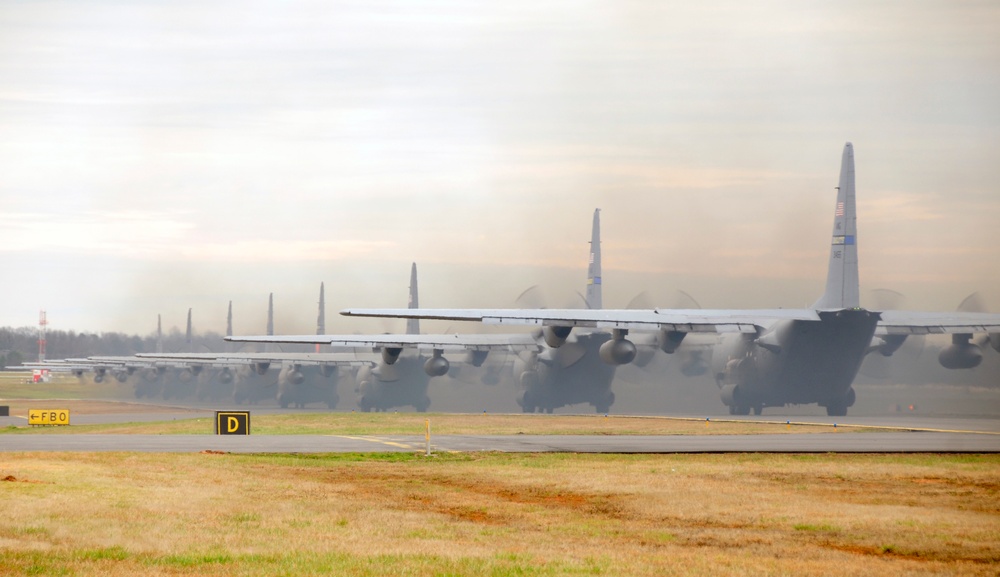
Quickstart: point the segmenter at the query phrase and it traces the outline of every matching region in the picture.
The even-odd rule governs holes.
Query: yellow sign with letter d
[[[216,411],[216,434],[221,435],[250,435],[250,411]]]

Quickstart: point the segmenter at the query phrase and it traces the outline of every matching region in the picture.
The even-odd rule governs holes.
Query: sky
[[[682,290],[706,308],[807,307],[822,293],[841,151],[848,140],[856,147],[862,304],[876,307],[875,288],[901,292],[892,307],[951,311],[972,291],[1000,311],[1000,6],[992,1],[915,0],[907,3],[862,0],[741,2],[538,1],[160,2],[0,1],[0,326],[34,326],[44,308],[51,329],[149,334],[162,314],[164,327],[182,327],[190,306],[196,330],[224,332],[227,302],[232,301],[236,334],[262,333],[268,294],[274,292],[276,333],[314,333],[319,283],[326,283],[327,332],[403,330],[402,322],[339,318],[341,307],[405,307],[410,262],[419,264],[421,304],[427,307],[509,307],[526,287],[541,286],[549,306],[567,306],[584,287],[591,215],[601,208],[605,307],[624,307],[638,294],[657,306],[678,306]],[[438,330],[480,330],[473,325]]]

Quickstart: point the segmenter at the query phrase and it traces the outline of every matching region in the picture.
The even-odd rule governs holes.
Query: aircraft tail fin
[[[158,314],[157,329],[156,354],[163,354],[163,344],[162,329],[161,316],[162,315]]]
[[[274,336],[274,320],[273,297],[273,293],[269,293],[268,308],[267,314],[266,329],[266,335],[270,336]]]
[[[592,238],[590,242],[590,247],[586,293],[585,299],[588,308],[594,310],[603,309],[602,294],[602,281],[600,235],[600,209],[595,209],[593,218],[592,233]]]
[[[325,306],[324,283],[321,282],[318,305],[317,335],[322,335],[326,334],[325,321]]]
[[[416,264],[412,262],[411,269],[408,303],[408,308],[412,309],[419,308],[417,277],[417,271]],[[419,319],[407,319],[406,334],[420,334]]]
[[[325,290],[324,283],[321,281],[318,306],[317,335],[322,335],[326,334],[325,321]],[[315,346],[315,352],[319,353],[321,345],[317,343]]]
[[[853,145],[849,141],[844,147],[835,213],[826,289],[824,294],[813,306],[818,309],[834,309],[855,308],[860,306],[859,286],[854,157]]]
[[[187,320],[186,335],[185,340],[187,348],[187,352],[191,352],[192,346],[193,329],[192,328],[192,310],[190,307],[187,314]]]
[[[265,332],[266,335],[270,336],[274,336],[274,318],[273,297],[273,293],[269,293]],[[278,345],[271,343],[264,343],[261,352],[269,353],[274,352],[278,349]]]

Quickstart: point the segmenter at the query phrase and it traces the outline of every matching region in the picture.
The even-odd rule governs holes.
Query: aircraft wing
[[[166,362],[180,362],[194,364],[233,365],[248,365],[260,362],[284,362],[292,364],[309,365],[366,366],[374,364],[374,359],[365,359],[351,353],[174,353],[169,354],[142,353],[135,355],[144,360]]]
[[[348,316],[407,318],[445,320],[476,321],[492,325],[522,325],[576,327],[641,330],[663,330],[685,332],[720,333],[756,333],[759,327],[765,327],[779,320],[819,321],[820,317],[817,311],[810,309],[767,309],[747,310],[673,309],[636,310],[628,309],[432,309],[345,309],[340,314]]]
[[[7,371],[17,372],[32,371],[38,369],[45,369],[54,372],[69,372],[77,370],[87,371],[92,369],[93,365],[78,363],[76,362],[72,363],[61,360],[51,360],[53,361],[31,362],[25,362],[18,366],[8,366],[3,369]]]
[[[301,335],[279,336],[249,336],[225,337],[227,341],[299,344],[319,344],[343,347],[375,348],[382,347],[415,348],[424,350],[463,351],[478,351],[503,350],[515,352],[529,350],[534,351],[539,350],[540,346],[532,335],[526,334],[391,334],[369,335]]]
[[[956,312],[886,311],[881,313],[881,318],[876,329],[876,335],[899,334],[911,335],[922,334],[960,334],[983,333],[1000,333],[1000,314],[990,313]]]

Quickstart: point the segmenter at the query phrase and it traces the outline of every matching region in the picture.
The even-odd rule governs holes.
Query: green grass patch
[[[821,532],[835,533],[840,531],[841,529],[831,524],[796,524],[792,526],[796,531]]]

